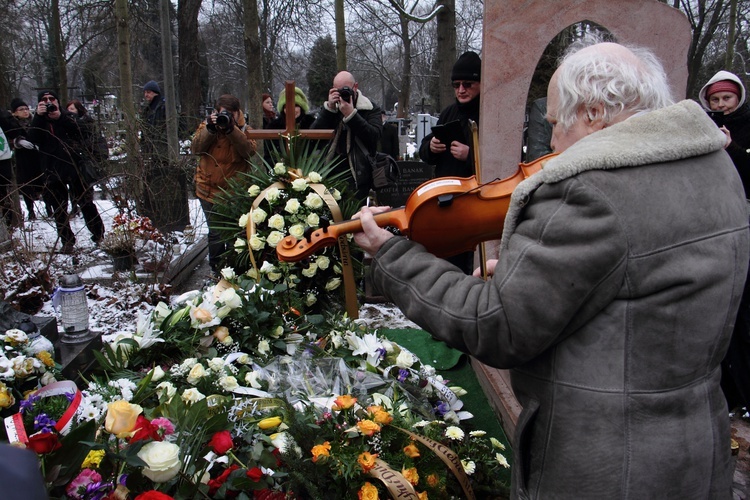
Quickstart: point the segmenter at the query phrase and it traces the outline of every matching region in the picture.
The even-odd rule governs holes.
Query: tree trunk
[[[178,19],[178,51],[179,71],[178,84],[182,116],[185,122],[180,124],[186,130],[182,131],[189,134],[195,130],[204,116],[204,106],[201,85],[201,73],[199,59],[199,45],[198,16],[202,0],[179,0],[177,13]]]
[[[455,94],[450,84],[450,77],[453,65],[457,59],[456,40],[456,25],[455,0],[438,0],[437,3],[443,6],[437,15],[437,39],[436,62],[438,77],[438,102],[436,103],[435,112],[438,112],[450,104],[455,100]]]
[[[402,118],[406,117],[410,106],[411,80],[412,69],[411,50],[411,39],[409,36],[409,19],[400,15],[401,33],[401,37],[403,44],[403,74],[397,110],[397,117]]]
[[[734,53],[736,38],[737,14],[737,0],[730,0],[730,12],[728,28],[727,45],[726,55],[724,67],[729,71],[733,71]]]
[[[345,27],[344,4],[344,0],[335,0],[335,20],[336,42],[337,64],[337,68],[338,72],[347,70],[347,53],[346,55],[347,45]]]
[[[138,156],[137,129],[137,119],[133,88],[131,64],[130,37],[128,22],[128,0],[115,0],[115,12],[117,35],[117,50],[119,71],[120,87],[118,107],[124,115],[126,133],[125,133],[127,160],[134,170]]]
[[[255,129],[262,129],[262,96],[264,89],[262,76],[263,72],[259,31],[258,0],[243,0],[244,16],[244,45],[247,64],[247,75],[248,87],[247,102],[248,124]],[[258,151],[262,151],[262,142],[258,141]]]
[[[60,105],[63,105],[68,99],[67,76],[66,60],[63,47],[60,20],[59,0],[52,0],[51,5],[51,34],[57,70],[57,81],[52,83],[52,87],[57,87],[58,94],[60,98]]]

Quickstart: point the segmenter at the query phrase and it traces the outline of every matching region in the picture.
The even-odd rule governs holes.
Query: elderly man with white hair
[[[727,407],[719,387],[721,359],[726,351],[746,274],[750,244],[745,198],[735,169],[723,148],[726,138],[694,101],[672,104],[665,74],[658,60],[646,51],[603,42],[568,53],[549,84],[547,118],[553,126],[552,147],[560,154],[515,189],[508,211],[498,260],[489,263],[494,273],[489,281],[465,275],[418,244],[379,228],[371,216],[382,209],[361,208],[363,231],[354,238],[373,258],[371,270],[374,287],[435,337],[493,367],[510,368],[514,392],[523,407],[514,438],[512,498],[624,499],[663,498],[698,499],[731,497],[732,472]]]

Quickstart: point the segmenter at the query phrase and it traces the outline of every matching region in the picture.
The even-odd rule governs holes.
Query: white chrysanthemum
[[[101,412],[99,408],[92,404],[87,404],[80,406],[77,412],[77,420],[80,421],[86,420],[86,421],[98,419],[101,415]]]
[[[280,194],[280,190],[275,187],[271,187],[273,188],[269,188],[266,192],[266,200],[270,202],[270,203],[274,203],[279,200]]]
[[[475,472],[476,468],[475,462],[470,460],[461,460],[461,464],[464,470],[464,471],[467,475],[471,475]]]
[[[504,455],[500,453],[496,453],[495,458],[502,467],[506,468],[510,468],[510,465]]]
[[[293,236],[298,239],[301,239],[304,235],[305,230],[305,226],[302,224],[294,224],[296,225],[292,225],[289,229],[289,234]]]
[[[282,241],[285,236],[282,232],[274,230],[268,235],[267,240],[268,245],[272,248],[276,248],[278,244]]]
[[[274,165],[273,169],[275,174],[281,175],[285,173],[286,173],[287,169],[283,162],[278,162]]]
[[[309,226],[314,227],[318,227],[318,226],[320,222],[320,217],[315,213],[310,213],[306,218],[306,222]]]
[[[295,198],[290,198],[287,202],[284,209],[287,213],[294,214],[298,212],[300,208],[300,204],[299,200]]]
[[[482,437],[486,435],[486,432],[482,430],[476,430],[474,431],[470,431],[470,433],[469,433],[471,437]]]
[[[243,228],[247,226],[249,219],[249,214],[246,213],[241,216],[238,221],[238,226]]]
[[[330,265],[330,260],[327,256],[321,255],[317,257],[316,258],[315,263],[318,267],[319,269],[324,270],[328,269]]]
[[[310,192],[306,197],[305,201],[303,202],[305,206],[315,210],[323,207],[324,203],[323,199],[315,192]]]
[[[285,227],[285,220],[283,216],[279,214],[273,214],[268,220],[268,226],[272,229],[279,231],[283,230]]]
[[[448,426],[445,431],[445,436],[452,440],[457,440],[455,441],[463,440],[465,434],[463,430],[456,426]]]
[[[265,221],[268,215],[266,211],[261,208],[254,208],[251,212],[251,219],[256,225],[261,223]]]
[[[261,190],[259,186],[254,184],[248,188],[248,194],[252,197],[257,197],[259,193],[260,195]]]
[[[259,342],[257,348],[258,352],[262,355],[267,355],[270,351],[270,343],[266,340],[264,339]]]
[[[325,286],[325,290],[328,291],[332,291],[338,288],[341,284],[341,279],[339,278],[333,278],[327,282]]]
[[[206,398],[202,393],[195,388],[189,388],[182,392],[181,399],[185,402],[191,404],[199,401]]]
[[[309,173],[308,177],[311,183],[320,183],[322,180],[322,176],[318,173],[314,171],[313,171]]]
[[[237,238],[234,243],[233,246],[235,252],[239,253],[243,252],[246,248],[247,244],[245,240],[241,238]]]
[[[317,272],[318,268],[317,264],[313,263],[311,263],[309,267],[306,268],[301,271],[302,275],[308,278],[310,278],[314,277]]]
[[[504,451],[506,448],[502,442],[493,437],[490,437],[490,441],[492,445],[496,448]]]
[[[295,179],[292,183],[292,188],[294,191],[301,192],[306,190],[308,186],[307,182],[306,180],[302,178],[297,178],[299,179]]]

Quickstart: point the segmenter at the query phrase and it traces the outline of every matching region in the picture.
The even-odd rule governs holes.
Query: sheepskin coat
[[[513,498],[620,499],[666,498],[683,499],[731,498],[730,434],[726,403],[719,388],[720,363],[727,348],[747,269],[750,248],[745,197],[731,161],[722,148],[725,138],[696,102],[685,101],[667,108],[635,116],[583,138],[515,188],[507,214],[497,267],[490,282],[466,276],[404,237],[390,238],[374,257],[371,267],[374,286],[433,336],[493,367],[510,368],[514,393],[523,407],[514,437]]]

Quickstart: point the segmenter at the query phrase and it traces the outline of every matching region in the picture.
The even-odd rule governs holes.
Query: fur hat
[[[17,97],[12,100],[10,104],[10,108],[11,112],[15,112],[18,108],[24,106],[28,107],[27,103],[22,99]]]
[[[295,86],[295,105],[299,106],[304,114],[308,113],[309,108],[309,104],[306,96],[300,88]],[[279,97],[277,108],[279,112],[283,112],[286,101],[286,92],[284,88],[281,93]]]
[[[39,100],[40,102],[45,95],[49,95],[53,96],[59,103],[59,97],[56,91],[49,89],[45,90],[43,90],[38,93],[38,102]]]
[[[721,80],[710,85],[706,90],[706,97],[709,97],[713,94],[720,92],[729,92],[733,93],[739,97],[741,94],[740,88],[737,83],[730,80]]]
[[[161,90],[157,82],[153,80],[151,80],[146,83],[143,88],[143,91],[150,91],[154,92],[158,94],[161,94]]]
[[[452,68],[451,79],[453,81],[460,80],[477,81],[481,81],[481,60],[478,54],[472,51],[468,51],[460,55]]]

